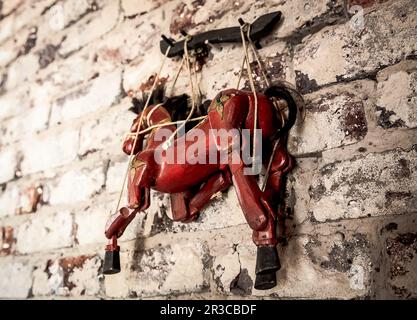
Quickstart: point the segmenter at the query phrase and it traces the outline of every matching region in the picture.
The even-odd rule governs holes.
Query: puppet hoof
[[[118,273],[121,271],[120,262],[120,255],[118,250],[114,250],[112,251],[106,251],[105,253],[103,269],[103,274],[109,275]]]
[[[274,272],[278,271],[281,267],[279,258],[277,250],[275,246],[257,246],[257,254],[256,267],[255,271],[257,275],[263,273],[267,273]]]
[[[258,290],[267,290],[272,288],[276,286],[276,272],[274,271],[273,271],[265,273],[257,274],[255,280],[254,288]]]
[[[277,250],[275,246],[257,246],[257,253],[256,270],[255,268],[256,276],[255,281],[254,288],[258,290],[267,290],[275,287],[277,282],[276,277],[276,273],[281,267],[279,259]]]

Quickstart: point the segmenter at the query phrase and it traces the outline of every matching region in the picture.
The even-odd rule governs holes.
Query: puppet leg
[[[135,156],[130,168],[128,182],[128,207],[123,207],[116,213],[112,215],[106,223],[105,236],[109,239],[109,243],[105,249],[105,256],[103,268],[103,274],[112,274],[120,272],[120,261],[119,252],[120,248],[117,244],[117,239],[121,237],[127,227],[135,217],[138,212],[145,210],[149,207],[150,203],[149,175],[148,164]]]
[[[278,208],[278,217],[277,217],[279,226],[278,230],[279,232],[279,236],[283,241],[285,238],[285,216],[283,199],[285,190],[285,186],[286,176],[289,171],[291,171],[295,164],[294,158],[289,154],[286,147],[287,143],[287,136],[283,136],[279,141],[275,150],[272,163],[269,174],[269,177],[266,185],[265,192],[268,198],[276,204]]]
[[[181,221],[186,223],[191,222],[197,219],[199,212],[210,200],[212,196],[218,192],[221,192],[227,189],[232,183],[229,171],[225,170],[211,176],[201,189],[192,196],[190,191],[179,193],[171,194],[171,204],[173,220],[176,221]]]
[[[255,283],[255,287],[261,288],[263,287],[268,288],[269,284],[274,282],[272,274],[267,270],[272,270],[271,266],[275,264],[274,260],[279,262],[277,252],[275,246],[271,246],[276,240],[276,219],[279,224],[278,232],[282,233],[282,237],[284,237],[285,225],[285,221],[283,215],[282,199],[284,190],[285,176],[294,166],[294,161],[292,157],[288,152],[286,148],[286,137],[282,137],[277,146],[274,153],[269,175],[264,194],[270,203],[277,202],[278,211],[278,215],[271,216],[267,226],[263,231],[253,231],[253,240],[258,246],[258,250],[256,270],[257,275]]]
[[[257,247],[256,272],[255,289],[262,290],[270,289],[276,285],[276,273],[281,267],[276,247],[277,242],[276,233],[276,214],[264,194],[259,188],[254,176],[243,174],[243,166],[230,166],[235,169],[232,171],[233,177],[233,182],[242,210],[249,225],[253,231],[252,238]]]
[[[280,269],[280,264],[276,248],[277,241],[275,231],[275,221],[276,215],[271,206],[266,196],[260,189],[257,183],[256,176],[248,174],[245,170],[245,166],[240,154],[240,149],[236,148],[233,144],[229,146],[228,166],[231,172],[233,182],[241,208],[247,221],[253,232],[253,240],[257,247],[257,258],[255,288],[261,290],[270,289],[276,285],[276,271]],[[232,98],[225,103],[222,116],[217,112],[209,112],[209,120],[212,128],[229,130],[239,128],[246,116],[248,111],[248,100],[243,96],[237,96]],[[242,145],[248,145],[246,141],[242,141]],[[218,145],[220,151],[222,147]]]

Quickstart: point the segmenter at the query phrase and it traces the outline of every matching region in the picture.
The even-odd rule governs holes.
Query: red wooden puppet
[[[123,151],[129,155],[135,145],[133,161],[130,165],[128,181],[128,203],[110,218],[106,226],[105,235],[110,240],[107,246],[104,267],[105,275],[120,272],[119,248],[117,240],[137,214],[147,209],[150,204],[150,189],[170,194],[171,200],[172,216],[175,221],[190,222],[195,220],[214,194],[234,185],[241,208],[248,224],[253,231],[252,238],[257,248],[255,289],[268,289],[276,286],[276,271],[281,268],[276,247],[277,243],[276,224],[281,211],[285,176],[294,165],[293,159],[286,149],[287,135],[296,120],[297,106],[291,90],[284,85],[270,87],[264,93],[255,93],[231,89],[220,92],[211,102],[205,118],[182,136],[177,135],[167,143],[158,138],[163,129],[173,133],[178,128],[174,125],[156,126],[172,122],[171,114],[163,104],[150,105],[134,121],[131,129],[132,133],[150,128],[144,144],[145,134],[139,135],[136,144],[134,135],[127,138],[123,145]],[[257,180],[258,176],[247,174],[248,166],[242,156],[242,151],[249,147],[255,140],[254,122],[261,131],[262,153],[263,163],[268,170],[265,188],[259,188]],[[205,160],[197,163],[183,163],[169,161],[168,157],[156,158],[162,147],[166,155],[170,152],[197,150],[194,155]],[[228,139],[226,148],[219,143],[218,137],[212,139],[213,129],[240,132],[247,128],[249,136],[241,135],[240,139]],[[274,100],[284,100],[288,107],[288,114],[284,122]],[[209,156],[215,154],[218,160],[227,150],[225,161],[210,161]],[[196,132],[203,133],[205,139],[196,140],[186,138],[193,136]]]

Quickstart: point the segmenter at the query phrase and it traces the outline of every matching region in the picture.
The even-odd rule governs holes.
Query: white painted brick
[[[119,41],[120,35],[114,35],[113,31],[105,39],[96,41],[88,45],[81,50],[64,59],[56,60],[38,73],[37,79],[42,80],[43,86],[47,85],[51,87],[48,89],[50,97],[54,98],[62,96],[62,92],[66,92],[72,88],[94,80],[101,75],[105,75],[120,67],[126,57],[118,54],[125,50],[130,51],[130,43],[128,47],[125,43]],[[120,30],[121,34],[130,33],[125,30]],[[138,54],[137,49],[134,56]],[[111,40],[116,37],[118,40]]]
[[[160,34],[170,34],[170,23],[176,14],[175,8],[179,1],[169,1],[165,0],[151,1],[139,1],[141,5],[137,5],[138,1],[135,0],[131,1],[125,1],[121,4],[125,15],[130,17],[121,23],[99,44],[97,52],[99,59],[106,60],[113,63],[119,61],[122,63],[129,62],[137,58],[148,54],[156,49],[159,49],[159,45],[155,45],[155,39],[160,38]],[[151,10],[146,14],[146,23],[142,14],[140,13]],[[155,11],[150,9],[156,7]],[[156,56],[160,56],[160,52]]]
[[[0,215],[3,225],[13,227],[17,241],[12,255],[1,258],[0,298],[52,297],[159,297],[167,299],[185,295],[191,298],[216,297],[355,299],[383,296],[388,290],[393,297],[415,297],[413,267],[416,261],[407,259],[415,244],[403,245],[400,229],[412,238],[413,226],[409,222],[406,232],[399,221],[411,221],[416,205],[415,166],[415,98],[416,6],[412,0],[372,1],[365,9],[365,30],[352,30],[343,9],[354,1],[330,0],[260,1],[96,0],[37,0],[2,0],[1,15],[16,9],[11,15],[0,20]],[[185,224],[170,221],[169,196],[151,192],[151,208],[137,216],[121,238],[122,273],[106,278],[104,288],[101,274],[105,223],[114,209],[127,160],[121,149],[122,139],[134,116],[128,109],[131,103],[129,98],[121,99],[124,90],[136,89],[159,69],[162,58],[159,47],[160,33],[178,38],[181,27],[191,33],[236,25],[239,15],[249,22],[260,15],[277,10],[283,11],[283,21],[262,42],[260,53],[271,79],[295,82],[306,95],[305,119],[292,129],[289,144],[290,153],[301,155],[289,180],[290,204],[295,217],[287,222],[288,246],[279,246],[282,268],[278,273],[278,286],[265,292],[253,289],[256,249],[233,188],[215,196],[196,222]],[[235,86],[242,57],[241,45],[213,45],[208,60],[200,74],[202,92],[212,99],[223,88]],[[35,180],[45,184],[45,199],[58,208],[44,206],[32,215],[13,216],[20,201],[20,192]],[[33,26],[38,26],[36,46],[27,54],[22,54],[28,35]],[[169,77],[168,88],[180,62],[169,58],[161,76]],[[179,78],[176,93],[190,92],[185,71]],[[404,266],[405,275],[392,276],[393,265]],[[41,66],[39,55],[49,44],[58,50],[44,55]],[[16,166],[24,178],[12,181]],[[390,254],[384,244],[400,248]],[[13,159],[21,154],[23,161],[20,167]],[[343,83],[347,80],[364,77],[371,79]],[[107,159],[111,153],[113,159],[106,173]],[[363,271],[363,279],[356,278],[358,269]],[[13,255],[28,254],[27,261]],[[83,158],[83,168],[73,162]],[[398,150],[389,151],[398,139]],[[309,34],[299,43],[299,36]]]
[[[11,254],[14,254],[14,242],[15,240],[13,234],[14,230],[12,226],[6,225],[4,223],[0,223],[0,236],[1,234],[0,241],[0,256],[7,256]]]
[[[50,198],[49,202],[53,205],[58,204],[71,204],[88,200],[91,196],[100,191],[104,184],[104,174],[102,166],[99,166],[95,168],[86,168],[79,170],[71,170],[62,175],[56,185],[50,187]]]
[[[106,276],[104,281],[105,287],[105,294],[107,297],[116,298],[124,298],[128,296],[129,294],[129,287],[127,281],[126,270],[122,268],[121,272],[118,273],[111,276]]]
[[[3,0],[2,3],[1,14],[4,16],[8,15],[13,11],[17,10],[25,1],[23,0]]]
[[[365,72],[373,72],[382,66],[394,64],[417,50],[417,36],[414,30],[408,26],[414,23],[417,3],[413,0],[404,0],[384,3],[375,10],[372,10],[364,16],[365,28],[354,29],[351,22],[341,25],[326,28],[311,36],[306,37],[300,45],[296,47],[294,58],[294,70],[298,74],[296,78],[300,88],[307,91],[311,88],[340,80],[359,76]]]
[[[19,226],[17,232],[17,240],[16,247],[17,251],[24,254],[29,253],[67,247],[72,246],[72,239],[73,219],[71,213],[65,210],[52,214],[43,214],[40,212],[35,215],[30,216],[30,218]]]
[[[130,98],[128,99],[124,99],[121,105],[113,107],[101,117],[88,122],[81,128],[80,135],[80,145],[79,154],[84,155],[91,151],[98,150],[105,148],[108,146],[119,145],[120,147],[120,155],[122,152],[122,145],[125,135],[130,129],[132,122],[137,115],[127,109],[132,106]]]
[[[55,5],[51,11],[51,13],[59,12],[61,14],[60,19],[62,19],[62,27],[64,28],[68,26],[68,25],[77,21],[81,18],[89,13],[99,10],[103,7],[103,0],[94,1],[94,7],[91,2],[87,0],[65,0]]]
[[[328,16],[330,20],[339,17],[343,14],[344,5],[343,1],[337,0],[324,0],[314,1],[302,0],[300,1],[286,1],[282,6],[278,6],[276,9],[282,11],[283,17],[283,22],[277,32],[280,37],[290,36],[295,31],[301,30],[310,24],[310,25],[314,26],[316,22],[316,19],[319,24],[322,20],[318,18],[321,16]]]
[[[48,269],[49,275],[45,271],[45,265],[38,266],[33,273],[33,286],[32,291],[35,296],[39,296],[58,295],[61,293],[61,289],[63,285],[63,280],[64,276],[62,268],[61,269],[59,265],[57,260],[52,263],[49,263]]]
[[[226,193],[219,193],[213,196],[209,203],[201,210],[199,218],[194,222],[185,224],[180,222],[175,222],[171,220],[172,218],[170,202],[170,198],[168,194],[163,194],[153,191],[151,193],[151,206],[146,210],[147,214],[147,218],[145,224],[145,234],[153,235],[159,233],[175,233],[191,231],[203,231],[221,229],[246,223],[244,216],[239,204],[234,187],[230,187]]]
[[[81,212],[75,216],[76,230],[77,230],[76,237],[79,245],[100,244],[104,245],[107,244],[107,239],[104,234],[105,225],[110,215],[114,209],[115,202],[112,207],[110,203],[107,207],[100,205],[88,208],[88,209]],[[94,225],[94,229],[90,227]]]
[[[13,14],[9,15],[0,21],[0,43],[7,38],[14,36],[20,32],[22,32],[22,27],[33,22],[47,6],[51,4],[55,0],[41,0],[35,1],[13,0],[8,0],[6,1],[2,1],[2,14],[6,15],[14,10]]]
[[[17,116],[10,120],[10,126],[7,133],[10,135],[11,141],[18,139],[16,138],[22,139],[37,133],[44,129],[46,129],[49,121],[50,105],[50,88],[48,85],[35,83],[37,84],[31,85],[29,100],[30,98],[30,108],[26,108],[22,114],[18,114]]]
[[[147,16],[147,23],[144,22],[141,16],[139,16],[133,19],[127,19],[120,24],[106,36],[104,40],[99,41],[96,45],[97,63],[98,63],[108,68],[118,64],[125,64],[147,53],[155,47],[155,40],[161,33],[160,24],[162,11],[156,11]]]
[[[225,245],[222,249],[216,252],[216,255],[213,260],[213,277],[215,281],[216,285],[216,289],[220,292],[224,293],[230,292],[230,285],[232,282],[241,271],[241,266],[239,260],[239,252],[235,250],[229,245]]]
[[[218,92],[227,88],[234,88],[237,84],[241,66],[242,58],[242,52],[240,47],[226,46],[220,51],[213,48],[213,57],[203,68],[201,74],[201,79],[213,79],[213,81],[201,81],[201,89],[206,95],[208,99],[214,98]],[[284,42],[279,42],[271,46],[266,47],[259,50],[259,54],[262,58],[265,65],[268,66],[265,70],[272,85],[278,81],[286,80],[290,63],[289,59],[290,53]],[[179,78],[176,92],[190,94],[189,81],[185,73],[182,73],[182,77]],[[246,85],[249,89],[249,84],[245,76],[241,79],[240,88]],[[259,71],[253,76],[256,80],[261,82],[261,75]],[[173,69],[178,68],[178,66],[173,66]]]
[[[0,52],[0,66],[7,66],[15,60],[23,53],[24,47],[29,36],[33,30],[29,25],[12,34],[12,36],[7,39],[2,44],[2,49]]]
[[[17,56],[19,51],[18,50],[14,45],[14,39],[9,39],[4,45],[3,43],[4,48],[0,51],[0,66],[3,67],[7,65],[14,60]]]
[[[8,181],[14,178],[17,165],[17,157],[18,157],[15,149],[13,148],[1,148],[0,157],[0,183],[3,183]]]
[[[16,61],[13,62],[8,70],[8,75],[6,83],[6,89],[10,90],[18,86],[22,83],[33,79],[36,73],[39,69],[39,60],[37,56],[33,54],[30,54],[19,57]]]
[[[294,238],[284,250],[280,252],[282,262],[282,268],[277,274],[277,287],[271,290],[265,291],[253,291],[253,295],[264,295],[273,292],[279,297],[307,297],[315,299],[338,298],[351,298],[368,294],[370,289],[369,268],[369,259],[361,247],[357,247],[352,254],[352,266],[356,266],[363,271],[363,277],[361,280],[361,286],[356,287],[352,285],[352,275],[350,271],[352,267],[347,270],[339,270],[335,268],[324,269],[322,264],[321,269],[316,265],[306,249],[309,238],[305,236]],[[320,260],[328,261],[330,254],[330,250],[326,246],[334,246],[343,248],[343,243],[337,239],[337,235],[329,236],[324,236],[318,235],[318,240],[322,242],[317,253],[316,253]],[[242,253],[242,264],[247,266],[248,270],[256,265],[251,255]]]
[[[416,177],[417,173],[415,169],[416,161],[416,152],[412,148],[409,152],[397,150],[380,154],[369,154],[364,157],[345,162],[328,164],[322,167],[314,179],[310,188],[311,204],[310,208],[316,220],[321,222],[340,219],[407,213],[415,209],[416,200],[417,181]]]
[[[101,259],[96,256],[94,258],[88,259],[84,262],[81,268],[74,268],[69,277],[68,281],[74,285],[75,287],[71,289],[71,295],[76,296],[86,295],[87,296],[94,296],[98,294],[101,288],[100,285],[100,280],[101,278],[99,273],[102,263]]]
[[[19,139],[23,139],[36,133],[47,127],[48,120],[49,116],[50,104],[45,104],[38,107],[33,107],[25,111],[21,116],[15,117],[6,122],[1,125],[1,128],[4,133],[2,139],[2,143],[9,143],[15,141]]]
[[[300,114],[297,123],[290,131],[289,148],[290,152],[294,155],[306,154],[339,147],[356,143],[364,139],[368,131],[367,114],[372,110],[373,106],[369,98],[373,95],[374,89],[374,83],[371,81],[357,81],[347,85],[342,85],[327,89],[323,89],[304,97],[306,102],[305,114]]]
[[[5,119],[20,115],[29,107],[30,97],[30,91],[28,87],[22,87],[10,92],[0,96],[0,119]]]
[[[0,192],[0,217],[4,217],[6,216],[13,215],[14,214],[19,202],[19,187],[14,184],[10,184],[10,183],[6,185],[5,189]]]
[[[68,256],[58,259],[50,259],[45,264],[41,265],[34,271],[33,294],[36,296],[73,296],[77,297],[84,296],[95,296],[100,292],[101,286],[101,278],[99,273],[102,263],[101,259],[95,255],[82,255],[78,256]]]
[[[292,222],[295,224],[301,224],[309,218],[309,212],[310,196],[308,191],[314,176],[316,174],[318,165],[318,160],[314,158],[297,158],[295,168],[291,172],[288,180],[287,187],[289,195],[286,199],[287,206],[293,208],[293,217]]]
[[[106,224],[110,216],[115,212],[117,203],[117,198],[113,196],[112,200],[104,203],[99,203],[89,206],[85,209],[75,215],[76,231],[76,240],[80,246],[94,244],[99,244],[104,246],[108,241],[104,234]],[[139,213],[127,228],[119,241],[127,241],[135,239],[143,235],[144,229],[144,222],[146,218],[146,213]],[[90,228],[93,224],[96,228]]]
[[[62,122],[77,118],[81,116],[99,109],[109,107],[117,100],[121,92],[121,71],[116,71],[111,73],[101,76],[93,81],[93,83],[64,96],[58,99],[53,103],[50,123],[51,125],[58,124]]]
[[[138,86],[143,82],[147,81],[150,76],[157,73],[162,61],[161,53],[159,48],[153,47],[138,63],[132,64],[126,67],[123,76],[123,89],[127,92],[130,90],[137,90]],[[160,76],[166,77],[166,69]],[[146,63],[143,62],[146,61]]]
[[[74,25],[70,27],[67,37],[62,44],[59,53],[64,56],[78,49],[108,32],[115,26],[118,21],[119,15],[119,1],[109,1],[103,9],[84,18]]]
[[[30,96],[32,107],[37,108],[45,108],[46,106],[50,106],[51,98],[51,86],[49,83],[45,83],[41,81],[31,84],[30,92]]]
[[[64,39],[68,32],[68,28],[75,24],[83,18],[87,19],[97,11],[102,9],[104,0],[93,1],[85,0],[65,0],[57,2],[44,14],[43,18],[38,25],[36,49],[41,48],[49,44],[59,46]]]
[[[236,1],[221,0],[219,1],[207,2],[196,11],[192,18],[192,22],[198,24],[197,29],[201,29],[208,30],[214,26],[217,28],[221,27],[223,28],[235,25],[237,17],[242,16],[245,21],[251,22],[261,15],[274,11],[282,11],[283,18],[279,28],[276,32],[277,37],[287,37],[309,25],[314,25],[316,20],[322,15],[327,17],[333,19],[339,16],[343,13],[343,1],[337,0],[320,0],[312,2],[307,0],[287,1],[273,1],[265,6],[266,2]],[[178,22],[183,19],[177,18]]]
[[[66,59],[55,61],[49,65],[48,65],[46,69],[40,71],[38,76],[42,81],[50,86],[49,91],[52,98],[61,96],[62,93],[75,86],[88,81],[94,77],[98,70],[95,70],[95,62],[94,64],[95,52],[89,47],[85,50],[75,53]]]
[[[155,8],[168,1],[166,0],[160,0],[156,1],[148,0],[122,0],[121,3],[123,10],[124,14],[129,17],[134,15],[146,13]]]
[[[417,112],[416,108],[417,102],[417,62],[413,61],[405,61],[399,64],[381,71],[378,75],[377,97],[378,95],[376,110],[379,119],[378,124],[384,128],[399,127],[405,127],[412,128],[417,126]]]
[[[6,23],[10,26],[4,28],[5,30],[0,35],[0,41],[11,35],[20,31],[22,27],[35,22],[36,20],[46,8],[52,4],[56,0],[46,0],[28,1],[24,1],[18,0],[12,5],[16,7],[16,11],[11,15],[7,17],[12,21]],[[24,5],[18,6],[19,1]],[[2,29],[4,25],[0,25],[0,29]],[[10,6],[8,6],[10,11]]]
[[[0,23],[0,42],[3,41],[12,35],[13,30],[13,26],[15,18],[13,15],[12,15],[2,19],[2,21]]]
[[[79,134],[77,130],[70,130],[72,131],[67,131],[57,134],[52,134],[42,138],[36,137],[28,140],[23,151],[24,157],[21,166],[22,173],[25,174],[41,171],[69,163],[76,159],[79,139]]]
[[[140,266],[133,267],[128,275],[127,282],[130,292],[134,291],[139,296],[156,296],[179,292],[185,293],[198,292],[202,290],[205,284],[203,258],[204,250],[200,243],[178,244],[176,243],[168,246],[144,251],[140,262]],[[105,281],[106,288],[106,292],[113,292],[118,291],[120,286],[116,286],[113,290],[110,286],[114,283],[110,281]],[[122,252],[122,261],[127,262],[132,260],[133,252],[127,255]],[[125,265],[126,270],[130,267]]]
[[[27,298],[32,285],[32,270],[33,266],[29,262],[25,260],[18,260],[12,261],[9,259],[0,259],[0,268],[2,272],[2,276],[0,279],[0,297],[5,298],[21,298],[19,299]]]
[[[120,238],[120,241],[127,241],[141,238],[145,237],[144,225],[147,218],[148,218],[146,213],[142,212],[140,212],[126,229],[124,233]],[[112,209],[111,213],[113,213],[115,209],[116,201],[113,201],[112,205]]]
[[[313,259],[328,261],[331,246],[339,246],[342,252],[344,243],[338,240],[336,236],[325,236],[317,235],[318,245],[313,254],[307,251],[307,247],[310,240],[308,236],[299,236],[292,238],[288,245],[282,251],[279,246],[279,253],[282,267],[277,273],[277,286],[268,290],[258,290],[254,289],[256,258],[256,246],[250,241],[243,241],[238,244],[220,245],[210,249],[216,252],[213,262],[214,280],[216,290],[220,293],[238,296],[271,296],[275,298],[297,298],[301,297],[317,299],[342,298],[354,297],[366,294],[369,289],[369,258],[360,246],[351,253],[353,262],[362,267],[364,272],[363,287],[358,289],[351,286],[351,276],[348,270],[326,269]],[[340,262],[345,263],[341,257]]]
[[[128,157],[127,155],[125,161],[121,162],[115,162],[117,163],[111,162],[110,164],[107,172],[106,187],[106,191],[110,193],[115,193],[120,191],[121,185],[123,181],[123,176],[125,171],[126,171],[128,163]]]
[[[413,275],[415,274],[415,265],[416,261],[415,252],[416,243],[415,238],[417,227],[415,215],[411,215],[407,217],[398,217],[394,225],[398,227],[394,230],[384,230],[386,238],[384,242],[386,256],[389,262],[389,267],[384,275],[383,275],[387,282],[386,288],[389,293],[388,294],[382,290],[378,295],[384,298],[409,299],[417,298],[417,288],[416,279]]]

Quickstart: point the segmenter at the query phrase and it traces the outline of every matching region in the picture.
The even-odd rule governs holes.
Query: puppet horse
[[[256,92],[257,108],[255,106],[255,95],[251,92],[230,89],[220,92],[210,103],[207,113],[207,117],[180,137],[176,137],[171,144],[165,144],[166,155],[171,151],[175,154],[178,148],[189,152],[195,142],[191,139],[183,139],[193,135],[197,130],[206,136],[195,153],[203,157],[224,151],[218,140],[210,138],[212,129],[237,130],[247,129],[250,134],[249,140],[253,140],[255,108],[257,109],[257,128],[261,130],[263,164],[269,163],[269,174],[263,192],[258,185],[257,176],[246,174],[247,166],[241,157],[240,150],[234,146],[234,142],[229,141],[226,150],[227,156],[225,161],[186,163],[177,163],[163,157],[157,161],[155,155],[165,141],[156,138],[161,130],[175,132],[175,125],[155,126],[173,121],[170,114],[163,104],[152,105],[144,109],[140,130],[155,127],[147,136],[144,147],[144,135],[139,135],[135,144],[132,136],[124,140],[123,151],[130,155],[134,146],[134,157],[130,165],[128,180],[128,205],[109,218],[104,235],[110,240],[105,252],[104,274],[112,274],[120,271],[119,247],[117,241],[136,214],[147,209],[150,204],[150,188],[170,195],[173,221],[189,222],[194,221],[213,195],[228,188],[233,184],[241,208],[248,224],[253,231],[252,238],[257,248],[255,288],[261,290],[270,289],[276,285],[276,272],[281,267],[276,247],[277,243],[276,224],[281,213],[285,174],[295,165],[293,159],[286,150],[287,134],[295,122],[297,111],[297,105],[290,90],[284,86],[274,86],[267,89],[263,94]],[[283,99],[288,107],[288,115],[284,123],[272,99]],[[140,113],[131,126],[131,133],[138,132]],[[247,147],[251,141],[242,141],[243,148]]]

